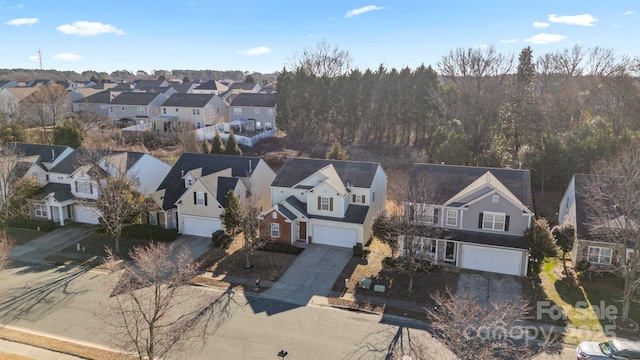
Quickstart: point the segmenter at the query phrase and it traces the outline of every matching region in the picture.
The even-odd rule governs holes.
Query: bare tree
[[[295,53],[289,60],[288,68],[293,72],[297,69],[301,69],[305,71],[310,75],[333,77],[346,74],[351,70],[352,60],[350,53],[337,47],[332,47],[325,39],[316,45],[316,48],[306,48],[300,53]]]
[[[8,225],[10,221],[19,218],[25,218],[28,214],[28,207],[27,200],[41,188],[35,176],[26,176],[25,173],[30,163],[24,159],[18,154],[8,145],[1,149],[0,154],[0,228],[5,229]]]
[[[260,213],[259,209],[259,205],[260,200],[253,190],[249,190],[249,196],[246,197],[243,202],[244,211],[240,225],[240,229],[242,230],[244,238],[244,248],[246,256],[246,261],[245,268],[253,268],[252,258],[256,250],[262,246],[267,242],[263,238],[259,238],[258,235],[259,224],[258,217]]]
[[[7,268],[10,264],[11,261],[10,256],[12,250],[15,243],[13,239],[7,235],[6,229],[0,232],[0,270]]]
[[[613,255],[612,264],[621,275],[624,280],[621,321],[626,322],[629,318],[629,309],[637,289],[640,284],[640,165],[640,146],[634,145],[624,149],[613,159],[599,162],[592,167],[593,176],[589,177],[583,195],[587,201],[587,216],[589,224],[589,231],[594,240],[606,241],[616,245],[616,250]],[[633,252],[626,256],[628,246]]]
[[[555,341],[556,337],[549,337],[542,343],[535,341],[535,335],[530,332],[538,330],[529,326],[525,326],[522,321],[528,318],[531,309],[527,302],[522,299],[494,304],[483,304],[470,293],[454,294],[449,290],[435,293],[432,296],[436,304],[435,308],[427,309],[427,317],[436,335],[452,353],[462,360],[522,359],[532,359]]]
[[[150,359],[167,358],[171,351],[184,351],[193,346],[196,339],[202,342],[212,329],[212,325],[219,325],[227,311],[232,299],[232,291],[217,297],[212,293],[202,291],[189,285],[190,280],[197,274],[198,263],[193,262],[187,248],[183,248],[175,253],[174,246],[161,243],[153,243],[145,247],[136,247],[130,254],[133,264],[120,261],[111,250],[105,264],[110,273],[106,278],[106,286],[113,291],[110,299],[100,305],[95,314],[103,321],[116,346],[123,350],[136,354],[139,359]]]
[[[39,86],[37,90],[23,100],[25,114],[28,120],[34,125],[43,128],[43,141],[50,142],[47,133],[47,128],[51,126],[55,126],[58,122],[65,119],[70,113],[70,99],[69,92],[63,86],[56,84],[51,85],[45,85]]]
[[[79,112],[74,114],[74,119],[77,124],[81,127],[84,133],[85,133],[91,130],[97,130],[108,125],[112,123],[107,115],[88,112]]]

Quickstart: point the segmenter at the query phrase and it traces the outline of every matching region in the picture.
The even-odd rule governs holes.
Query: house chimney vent
[[[184,170],[181,170],[181,177],[184,177]]]
[[[55,149],[51,149],[52,158],[51,161],[52,163],[55,159]]]

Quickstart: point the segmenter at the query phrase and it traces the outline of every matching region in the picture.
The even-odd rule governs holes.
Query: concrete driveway
[[[11,255],[14,259],[27,262],[38,263],[46,263],[45,259],[49,256],[77,243],[82,243],[82,240],[89,236],[94,231],[94,227],[86,227],[79,224],[72,224],[67,226],[58,228],[50,232],[44,234],[34,239],[23,245],[16,245],[12,251]]]
[[[314,295],[323,296],[327,296],[330,292],[335,282],[350,259],[353,255],[352,249],[348,248],[342,248],[324,245],[309,244],[306,248],[296,259],[288,269],[281,277],[265,294],[271,297],[281,299],[282,301],[291,302],[302,305],[306,305]]]
[[[520,279],[515,276],[484,272],[469,271],[461,270],[459,276],[456,293],[457,297],[463,294],[470,294],[476,298],[480,302],[484,304],[498,304],[507,301],[521,301],[522,291],[522,285]]]

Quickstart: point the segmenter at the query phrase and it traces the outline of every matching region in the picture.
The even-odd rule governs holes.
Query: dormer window
[[[185,179],[186,186],[187,188],[192,186],[193,184],[193,178],[189,176]]]
[[[319,196],[318,199],[318,210],[325,211],[333,211],[333,198]]]

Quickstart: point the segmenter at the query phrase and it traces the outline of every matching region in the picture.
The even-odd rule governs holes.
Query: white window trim
[[[279,224],[277,223],[271,223],[271,228],[270,230],[272,239],[273,238],[279,238]]]
[[[446,215],[445,222],[446,226],[457,226],[458,218],[458,210],[456,209],[447,209],[446,211]],[[450,218],[450,214],[454,214],[454,216]],[[453,219],[453,222],[450,222],[450,219]]]
[[[233,114],[236,115],[242,115],[242,108],[235,107],[233,110]]]
[[[321,201],[320,208],[321,211],[330,211],[330,197],[321,197]],[[325,207],[326,205],[326,209]]]
[[[482,229],[486,230],[501,231],[505,231],[506,221],[506,213],[502,212],[485,211],[483,214],[482,225]],[[497,216],[502,216],[503,220],[502,222],[495,221]],[[495,227],[499,224],[502,224],[502,228]],[[491,216],[491,220],[487,219],[487,216]],[[487,222],[490,222],[490,227],[488,226]]]
[[[610,247],[589,246],[588,249],[587,256],[587,260],[593,264],[608,265],[612,265],[613,251]],[[592,249],[597,251],[597,261],[591,261],[591,255]],[[608,262],[604,261],[603,262],[603,258],[608,258]],[[602,253],[604,252],[608,252],[608,256]]]
[[[199,206],[205,206],[205,193],[203,192],[198,192],[197,190],[196,195],[196,205]]]
[[[158,225],[157,212],[155,211],[149,211],[149,224],[152,225]]]
[[[35,204],[34,209],[35,207],[35,216],[38,217],[48,218],[47,206],[42,204]]]

